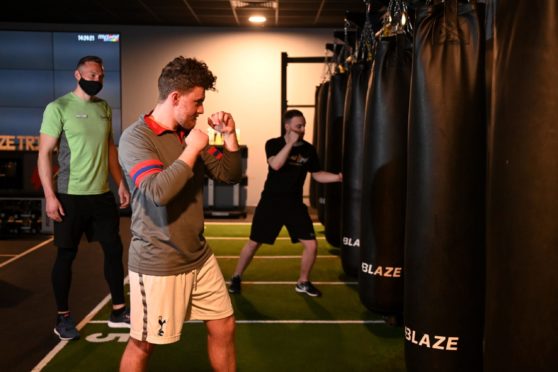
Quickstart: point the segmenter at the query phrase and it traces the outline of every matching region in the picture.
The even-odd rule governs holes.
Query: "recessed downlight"
[[[259,24],[265,23],[267,19],[266,18],[265,16],[257,15],[253,15],[248,18],[249,22]]]

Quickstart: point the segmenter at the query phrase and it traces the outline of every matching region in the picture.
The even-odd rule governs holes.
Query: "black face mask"
[[[90,80],[86,80],[82,78],[81,78],[78,83],[81,88],[84,92],[90,96],[93,96],[97,94],[103,87],[103,86],[102,82]]]

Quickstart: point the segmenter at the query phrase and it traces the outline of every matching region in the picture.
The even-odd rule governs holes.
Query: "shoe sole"
[[[65,341],[78,340],[80,338],[79,333],[76,337],[72,338],[65,337],[61,336],[59,332],[54,327],[54,333],[61,339],[59,340]]]
[[[130,328],[130,324],[129,323],[121,322],[116,322],[108,321],[108,327],[111,328]]]
[[[295,291],[299,293],[304,293],[308,295],[308,296],[315,297],[320,297],[321,294],[316,294],[307,292],[306,290],[300,289],[297,287],[295,287]]]

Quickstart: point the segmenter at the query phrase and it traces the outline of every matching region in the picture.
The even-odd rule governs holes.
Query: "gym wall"
[[[260,196],[267,172],[264,145],[267,139],[280,135],[280,110],[281,92],[280,83],[281,51],[293,57],[325,56],[325,44],[332,41],[332,29],[282,29],[266,30],[254,29],[123,26],[113,26],[107,31],[107,26],[97,25],[19,24],[0,22],[0,29],[26,30],[89,31],[117,32],[121,34],[122,120],[122,131],[142,114],[152,109],[157,101],[157,79],[163,66],[174,57],[181,55],[197,58],[206,62],[217,77],[217,92],[207,92],[205,106],[206,114],[220,110],[231,111],[240,130],[240,140],[250,151],[247,170],[248,179],[247,206],[255,206]],[[288,104],[314,104],[314,87],[320,83],[323,70],[322,64],[311,64],[303,67],[288,68]],[[313,110],[305,110],[308,125],[306,139],[311,141]],[[205,114],[197,120],[200,127],[205,128],[206,118]]]

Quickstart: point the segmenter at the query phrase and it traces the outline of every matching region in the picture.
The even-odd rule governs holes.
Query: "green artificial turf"
[[[263,245],[244,274],[241,294],[231,295],[237,321],[236,336],[238,371],[264,371],[268,372],[291,371],[352,371],[405,372],[403,352],[403,332],[401,327],[392,327],[385,324],[380,316],[367,310],[360,302],[357,281],[343,273],[338,248],[332,247],[320,236],[321,226],[315,226],[318,233],[318,256],[311,279],[324,294],[319,298],[312,298],[296,292],[294,286],[300,267],[301,244],[291,244],[290,239],[278,239],[274,245]],[[70,342],[49,362],[43,371],[116,371],[128,337],[126,330],[108,328],[106,322],[110,309],[107,304],[80,332],[82,336],[79,341]],[[149,364],[149,371],[211,371],[207,355],[205,326],[198,322],[184,324],[182,339],[174,344],[156,347]],[[207,224],[205,234],[217,258],[226,280],[232,275],[238,255],[248,236],[250,224]],[[289,237],[283,229],[280,238]]]
[[[237,324],[236,337],[238,371],[319,371],[323,372],[352,371],[404,372],[405,368],[402,356],[403,344],[401,330],[381,324],[242,324]],[[87,327],[89,334],[81,341],[69,343],[59,355],[43,370],[48,372],[61,371],[116,371],[127,339],[127,334],[111,330],[104,325],[95,324]],[[182,338],[178,343],[156,347],[149,364],[149,371],[211,371],[207,355],[206,336],[205,325],[198,323],[188,323],[184,325]],[[113,341],[96,343],[88,342],[85,338],[106,338],[110,334]],[[120,341],[114,336],[119,334],[123,337]]]

